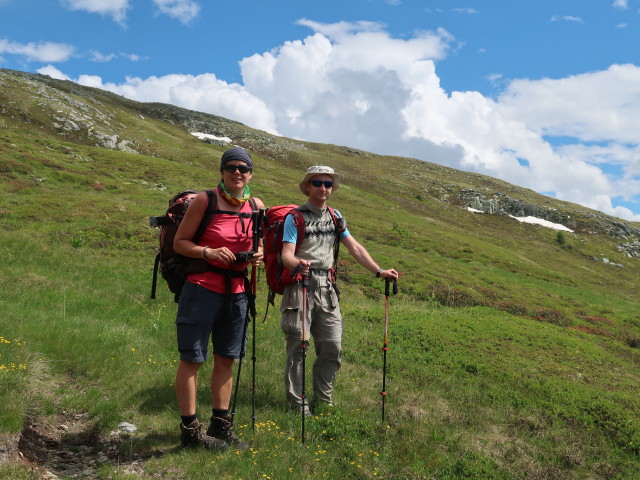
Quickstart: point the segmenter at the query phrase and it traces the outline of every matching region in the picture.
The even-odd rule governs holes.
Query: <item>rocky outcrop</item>
[[[633,241],[620,244],[617,248],[624,253],[627,257],[631,257],[640,258],[640,240],[634,239]]]
[[[39,115],[28,119],[29,123],[36,122],[41,125],[55,130],[58,134],[70,138],[85,138],[96,146],[132,153],[138,153],[132,141],[122,138],[122,132],[128,128],[120,122],[109,106],[96,97],[89,95],[87,90],[70,82],[57,81],[42,75],[29,74],[24,72],[14,72],[10,75],[6,69],[0,73],[0,84],[9,88],[16,77],[21,78],[21,83],[30,90],[32,99],[37,103],[39,110]],[[23,103],[25,99],[15,98],[6,104],[1,105],[4,114],[7,109],[10,116],[14,118],[28,116],[30,106]],[[64,90],[60,88],[60,83],[68,83],[76,86]]]
[[[546,207],[509,196],[503,193],[497,192],[489,196],[471,189],[460,189],[459,196],[465,206],[490,214],[501,215],[511,215],[517,217],[524,217],[531,216],[563,225],[575,231],[603,234],[615,238],[633,241],[621,244],[618,248],[624,252],[627,256],[640,258],[638,240],[640,236],[640,230],[625,222],[594,211],[578,210],[578,215],[570,215],[557,208]]]
[[[576,226],[576,222],[572,219],[570,215],[565,214],[554,208],[547,208],[534,204],[526,202],[521,199],[513,198],[503,193],[497,192],[490,198],[476,191],[463,188],[460,192],[460,197],[467,206],[487,213],[501,215],[511,215],[517,217],[525,217],[530,216],[565,225],[572,228]]]

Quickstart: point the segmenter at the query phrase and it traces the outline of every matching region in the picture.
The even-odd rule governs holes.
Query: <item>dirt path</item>
[[[133,473],[144,476],[143,465],[145,459],[135,454],[128,457],[122,454],[130,440],[118,430],[102,436],[83,414],[60,414],[47,420],[39,418],[26,418],[22,432],[18,435],[0,435],[0,462],[4,461],[21,463],[39,477],[48,480],[54,480],[60,478],[79,478],[88,479],[97,478],[96,471],[105,464],[118,466],[121,473]]]

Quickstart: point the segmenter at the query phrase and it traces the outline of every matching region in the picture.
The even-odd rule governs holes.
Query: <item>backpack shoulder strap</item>
[[[161,252],[158,252],[155,258],[154,262],[154,266],[152,278],[152,285],[150,298],[155,300],[156,296],[157,278],[159,266],[161,259]]]
[[[290,211],[287,215],[291,215],[293,222],[296,227],[297,231],[297,239],[295,251],[297,251],[300,245],[304,239],[305,227],[304,216],[299,208],[295,208]]]
[[[339,235],[343,233],[346,229],[346,223],[344,217],[338,217],[335,212],[333,208],[331,206],[327,206],[328,209],[330,213],[334,224],[336,229],[336,235],[339,240]]]
[[[206,190],[206,192],[208,199],[208,204],[200,224],[192,241],[197,244],[198,241],[203,234],[206,228],[208,227],[216,213],[221,213],[217,209],[217,197],[212,189]]]
[[[339,251],[341,240],[340,236],[346,229],[346,223],[343,217],[338,218],[333,208],[328,205],[328,209],[330,213],[335,226],[335,237],[333,249],[334,253],[333,260],[333,278],[334,288],[339,298],[340,292],[335,282],[336,282],[338,272],[338,263]]]

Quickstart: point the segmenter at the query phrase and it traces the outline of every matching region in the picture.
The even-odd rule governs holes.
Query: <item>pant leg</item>
[[[300,284],[296,284],[285,287],[281,305],[281,328],[285,336],[286,350],[286,357],[284,371],[284,379],[285,395],[286,401],[290,408],[295,408],[302,404],[302,377],[303,373],[302,366],[303,355],[302,350],[302,307],[301,303],[302,295],[302,288]],[[309,324],[310,312],[307,310],[307,321],[305,322],[306,338],[308,342],[310,328]]]
[[[311,322],[311,332],[314,342],[316,357],[313,367],[313,395],[312,406],[322,402],[331,405],[334,382],[338,371],[341,365],[341,343],[343,328],[343,323],[337,297],[333,288],[326,277],[325,278],[327,283],[320,282],[314,293],[313,318]]]

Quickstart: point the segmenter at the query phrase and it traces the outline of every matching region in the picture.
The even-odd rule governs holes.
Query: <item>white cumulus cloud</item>
[[[197,2],[190,0],[153,0],[161,13],[171,17],[175,18],[185,25],[197,17],[200,12],[200,6]]]
[[[125,21],[127,11],[130,7],[129,0],[62,0],[62,4],[71,10],[78,11],[83,11],[100,14],[112,17],[117,22],[121,23]]]
[[[143,58],[138,55],[125,53],[121,52],[117,53],[113,53],[104,54],[100,52],[96,51],[91,51],[89,55],[89,59],[94,62],[103,63],[107,63],[115,60],[121,58],[134,62],[140,61]]]
[[[584,23],[583,19],[580,17],[573,16],[567,15],[553,15],[551,19],[552,22],[566,21],[580,23]]]
[[[100,53],[102,52],[95,51],[91,51],[90,54],[90,59],[93,61],[100,63],[106,63],[110,62],[115,59],[117,55],[113,53],[105,54]]]
[[[71,45],[53,42],[40,42],[36,43],[32,42],[23,44],[5,39],[0,39],[0,55],[9,54],[23,57],[28,61],[51,62],[63,62],[68,60],[74,54],[75,48]]]
[[[612,6],[613,4],[613,7],[618,9],[625,10],[628,8],[628,0],[614,0]]]
[[[37,72],[43,75],[47,75],[54,79],[63,80],[70,80],[72,79],[62,72],[57,68],[51,65],[47,65],[38,69],[37,68]]]
[[[159,102],[171,104],[194,110],[211,113],[236,120],[256,128],[277,134],[273,115],[262,101],[248,92],[241,86],[237,84],[229,84],[217,78],[212,74],[192,75],[173,74],[160,77],[151,76],[145,79],[129,76],[123,84],[109,83],[104,83],[99,76],[82,75],[77,79],[77,83],[110,91],[141,102]]]
[[[510,115],[516,115],[526,120],[528,126],[544,134],[573,136],[582,141],[603,141],[634,142],[638,141],[637,119],[640,112],[640,67],[630,64],[624,65],[611,65],[607,70],[587,73],[558,79],[524,80],[514,80],[500,97],[500,103],[509,108]]]
[[[410,98],[413,86],[416,82],[439,83],[434,71],[433,59],[445,57],[452,36],[443,30],[438,32],[421,32],[407,40],[394,39],[384,32],[379,24],[363,22],[351,24],[345,22],[329,25],[303,20],[298,22],[315,30],[314,34],[301,41],[288,42],[273,51],[247,57],[240,63],[245,89],[265,102],[276,118],[278,130],[287,136],[357,146],[375,151],[389,152],[401,142],[404,129],[403,110]]]

